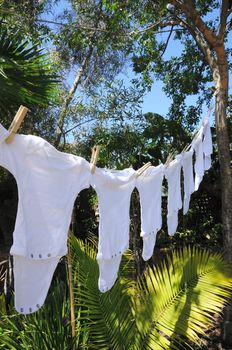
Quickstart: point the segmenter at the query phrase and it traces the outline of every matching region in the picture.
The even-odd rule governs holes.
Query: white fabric
[[[157,232],[161,229],[162,225],[161,199],[162,193],[162,185],[164,173],[164,168],[163,164],[159,164],[161,165],[155,167],[151,166],[138,177],[136,181],[136,186],[138,190],[140,199],[141,215],[141,236],[143,239],[143,249],[142,256],[145,261],[151,258],[154,248],[156,241],[156,236]]]
[[[14,278],[15,300],[15,308],[19,313],[26,314],[32,313],[36,311],[43,305],[47,295],[51,282],[54,272],[59,261],[59,258],[56,257],[48,259],[34,260],[30,259],[20,256],[13,256]]]
[[[129,225],[130,221],[129,212],[131,194],[136,184],[140,195],[141,213],[141,235],[143,239],[143,259],[148,260],[152,255],[156,239],[156,233],[162,226],[161,205],[161,194],[164,166],[150,167],[136,180],[136,172],[132,169],[127,169],[120,171],[112,171],[97,168],[95,174],[91,175],[89,162],[80,157],[58,151],[46,141],[36,136],[15,135],[14,141],[8,146],[4,141],[9,133],[0,123],[0,165],[6,168],[13,174],[17,181],[19,202],[11,252],[14,256],[15,298],[16,309],[23,314],[33,312],[43,305],[55,269],[60,257],[67,253],[67,234],[70,224],[73,205],[77,194],[83,189],[89,187],[91,177],[91,183],[97,192],[99,203],[100,220],[99,231],[99,243],[97,259],[99,266],[99,290],[104,292],[110,289],[116,281],[122,254],[129,246]],[[209,120],[206,119],[192,143],[192,149],[183,156],[179,155],[173,160],[164,171],[168,182],[168,235],[174,235],[178,224],[178,211],[182,206],[180,181],[182,161],[184,174],[184,213],[188,211],[191,192],[198,189],[204,173],[211,165],[212,143]],[[192,158],[193,150],[195,151],[195,183],[193,188]]]
[[[204,173],[204,163],[203,144],[203,134],[204,128],[202,125],[197,135],[192,142],[192,147],[195,152],[195,162],[194,166],[195,174],[195,191],[197,191],[202,180]]]
[[[203,123],[204,129],[203,133],[204,133],[203,143],[204,161],[204,170],[209,170],[211,166],[211,155],[213,152],[212,138],[210,125],[209,120],[209,118],[206,118]]]
[[[35,310],[35,305],[41,305],[47,293],[52,276],[59,257],[67,254],[67,236],[71,219],[73,205],[77,195],[82,189],[89,187],[91,174],[89,163],[83,158],[58,151],[46,141],[36,136],[15,135],[13,142],[9,145],[4,142],[0,142],[0,165],[9,170],[15,177],[18,187],[18,208],[13,238],[13,245],[9,253],[15,256],[14,262],[15,288],[15,299],[17,303],[17,310]],[[1,125],[0,132],[0,141],[8,134]],[[34,287],[40,292],[40,296],[31,292]],[[31,276],[38,277],[37,284]],[[38,272],[41,265],[41,274]],[[24,287],[21,280],[25,281]],[[23,291],[23,300],[21,291]]]
[[[194,185],[193,166],[193,150],[191,149],[188,151],[183,153],[182,163],[184,179],[184,199],[183,210],[183,214],[186,214],[189,208],[190,199],[191,195],[194,191]]]
[[[9,134],[9,133],[0,123],[0,142],[1,144],[4,140],[5,142],[5,140]],[[2,153],[1,150],[0,148],[0,150],[0,158]]]
[[[168,234],[172,236],[173,235],[175,234],[178,224],[178,210],[182,208],[181,191],[181,185],[180,181],[182,161],[182,155],[177,155],[175,159],[171,162],[170,162],[165,171],[165,176],[167,180],[168,184],[168,211],[167,218],[168,230]]]
[[[98,285],[101,292],[105,292],[111,288],[117,279],[117,275],[122,253],[129,247],[129,232],[130,218],[129,214],[131,194],[135,186],[135,171],[130,168],[122,170],[109,171],[109,170],[96,168],[96,170],[92,177],[91,184],[97,193],[99,209],[99,241],[97,258],[100,272]]]

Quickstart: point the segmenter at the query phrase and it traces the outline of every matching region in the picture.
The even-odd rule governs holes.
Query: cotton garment
[[[194,191],[194,184],[193,165],[193,150],[191,149],[188,151],[183,153],[182,162],[183,171],[184,179],[184,197],[183,210],[183,214],[186,214],[189,208],[190,199],[191,195]]]
[[[204,162],[204,169],[205,171],[210,169],[211,165],[211,155],[213,152],[212,138],[209,120],[209,118],[205,118],[204,122],[203,123],[204,130],[203,133],[204,134],[203,143]]]
[[[181,184],[180,179],[181,173],[182,159],[182,155],[177,155],[175,159],[169,163],[169,164],[165,170],[165,176],[167,180],[168,184],[168,211],[167,218],[168,230],[168,234],[172,236],[175,234],[178,224],[178,210],[182,208],[181,191]]]
[[[14,276],[15,302],[15,308],[19,313],[26,314],[32,313],[36,311],[43,305],[47,295],[52,279],[55,270],[59,261],[59,257],[55,257],[48,259],[44,259],[38,260],[34,259],[30,259],[20,256],[13,256]]]
[[[9,135],[9,133],[1,124],[0,122],[0,144],[5,141],[5,140]],[[0,154],[1,156],[1,152]]]
[[[135,182],[136,172],[130,168],[122,170],[111,170],[96,168],[96,172],[92,175],[91,184],[97,193],[99,209],[99,239],[97,259],[99,267],[99,279],[98,284],[100,292],[105,292],[111,288],[116,281],[122,254],[129,248],[129,235],[130,215],[129,217],[130,201],[132,192],[135,187]]]
[[[27,310],[30,308],[34,310],[37,300],[33,303],[31,299],[33,296],[31,292],[32,287],[30,279],[33,274],[36,276],[40,265],[44,272],[44,280],[50,281],[54,270],[54,265],[58,262],[58,258],[67,254],[67,235],[71,219],[73,205],[77,195],[82,189],[89,187],[91,174],[90,169],[90,164],[83,158],[69,154],[60,152],[42,138],[30,135],[15,135],[13,142],[9,145],[4,142],[4,138],[8,135],[6,131],[1,125],[0,132],[0,165],[9,170],[14,176],[16,180],[18,188],[18,208],[13,238],[13,244],[11,248],[10,253],[15,256],[24,258],[19,261],[18,257],[14,259],[15,264],[14,269],[16,294],[14,299],[18,300],[17,291],[22,290],[21,279],[17,274],[24,276],[23,278],[28,284],[23,287],[25,292],[25,301],[30,300],[30,305],[23,305],[20,301],[20,309]],[[38,279],[37,289],[40,290],[38,284],[47,288],[48,283],[43,282]],[[47,289],[41,294],[41,300],[43,299],[42,295],[47,294]],[[20,272],[22,265],[25,270]],[[34,259],[39,263],[33,264]],[[38,299],[36,295],[34,299]],[[42,306],[41,302],[37,302]]]
[[[204,126],[202,125],[198,132],[198,133],[192,142],[192,148],[195,152],[195,162],[194,166],[195,174],[195,191],[197,191],[201,182],[203,178],[205,167],[204,159],[203,146],[203,138]]]
[[[161,229],[162,225],[161,199],[162,193],[162,185],[164,174],[164,166],[165,165],[161,164],[157,167],[151,166],[140,175],[136,180],[136,186],[138,190],[140,199],[141,215],[141,236],[143,240],[143,249],[142,256],[145,261],[151,258],[154,248],[156,241],[156,236],[157,232]]]

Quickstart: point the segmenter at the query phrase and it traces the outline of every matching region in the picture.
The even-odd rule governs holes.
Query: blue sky
[[[163,83],[160,81],[154,81],[151,91],[144,96],[144,101],[142,105],[142,110],[144,113],[148,112],[152,112],[160,114],[164,116],[168,113],[169,108],[171,104],[171,100],[166,96],[163,90]],[[176,53],[181,51],[181,45],[178,41],[170,40],[167,48],[165,54],[166,59],[172,56],[176,56]],[[54,19],[54,15],[57,15],[63,11],[67,6],[67,0],[62,0],[64,1],[59,1],[58,6],[54,6],[51,15],[46,15],[45,19]],[[134,75],[129,65],[120,76],[124,81],[127,86],[130,80],[132,79]],[[186,101],[186,105],[193,104],[196,100],[198,96],[189,96]],[[231,48],[232,38],[232,32],[230,32],[228,43]],[[160,40],[165,40],[168,34],[160,34]],[[232,77],[230,72],[230,93],[232,93],[232,86],[231,79]],[[202,113],[207,114],[207,107],[205,106]],[[218,11],[215,10],[215,13],[211,14],[212,18]],[[70,83],[71,85],[71,78]]]
[[[158,113],[162,115],[167,115],[168,111],[171,101],[165,94],[162,89],[164,84],[160,81],[154,81],[153,86],[150,92],[145,96],[143,106],[142,108],[144,113],[149,112],[154,112]],[[180,48],[180,44],[175,41],[170,41],[168,48],[168,55],[175,55]],[[198,96],[189,96],[186,101],[186,104],[194,104]],[[232,73],[230,70],[229,77],[229,93],[232,94]],[[230,33],[227,46],[231,48],[232,46],[232,31]],[[207,113],[207,108],[205,105],[202,112],[205,114]]]

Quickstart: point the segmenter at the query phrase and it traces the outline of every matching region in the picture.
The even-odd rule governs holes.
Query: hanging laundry
[[[14,288],[15,308],[18,312],[23,314],[27,314],[35,312],[44,304],[53,276],[55,270],[60,259],[60,257],[54,257],[47,259],[43,259],[39,260],[35,259],[30,259],[20,256],[14,255],[13,258],[14,282]]]
[[[205,119],[203,122],[204,129],[203,134],[204,134],[203,143],[204,162],[204,168],[205,172],[207,169],[208,171],[211,166],[211,156],[213,152],[212,138],[210,125],[209,120],[209,118],[205,118]]]
[[[191,195],[194,191],[194,184],[193,165],[193,149],[190,149],[190,150],[183,153],[182,162],[183,171],[184,183],[184,199],[183,210],[183,214],[186,214],[189,208],[190,199]]]
[[[9,136],[8,132],[0,123],[0,164],[11,172],[17,181],[19,202],[11,250],[14,262],[15,294],[15,307],[17,311],[24,314],[31,313],[37,310],[43,305],[55,270],[61,256],[67,255],[67,235],[69,228],[74,201],[81,190],[92,185],[98,195],[100,219],[99,228],[99,241],[97,258],[99,267],[99,279],[98,284],[101,292],[105,292],[111,288],[116,280],[123,252],[129,247],[129,231],[130,219],[129,214],[131,194],[136,185],[139,192],[141,209],[141,235],[143,239],[143,259],[148,260],[152,255],[156,239],[156,235],[162,224],[161,207],[161,190],[164,173],[168,183],[168,212],[167,219],[169,236],[175,234],[178,223],[178,210],[182,208],[180,178],[182,165],[184,174],[184,214],[188,210],[191,193],[198,189],[204,173],[211,165],[212,143],[209,120],[205,119],[197,135],[192,142],[190,151],[177,155],[175,159],[166,166],[162,165],[155,167],[150,166],[136,178],[137,172],[132,169],[116,170],[96,169],[95,173],[91,175],[91,166],[86,160],[80,157],[58,151],[51,145],[40,137],[28,135],[15,135],[13,143],[7,144],[3,141]],[[193,167],[192,163],[193,151],[195,152],[195,179],[193,179]]]
[[[162,185],[164,173],[164,166],[165,165],[161,164],[155,167],[151,166],[139,176],[136,180],[136,186],[138,190],[140,199],[141,215],[141,236],[143,240],[143,249],[142,256],[145,261],[151,258],[154,248],[156,241],[156,236],[157,232],[161,229],[162,225],[162,211],[161,207]]]
[[[99,238],[97,259],[99,267],[99,279],[98,284],[100,292],[105,292],[111,288],[116,281],[122,254],[129,248],[129,232],[130,218],[129,214],[130,206],[130,201],[132,192],[135,187],[136,172],[131,168],[120,170],[109,170],[97,168],[92,176],[91,183],[92,187],[96,190],[98,198],[99,212]]]
[[[195,173],[195,191],[197,191],[202,180],[204,175],[204,172],[210,168],[211,166],[211,155],[213,151],[212,142],[212,138],[210,126],[209,122],[209,118],[205,118],[198,132],[196,137],[193,140],[191,145],[195,152],[195,163],[194,167]]]
[[[9,133],[1,124],[0,122],[0,143],[2,143],[9,135]],[[0,162],[2,158],[2,148],[0,148]]]
[[[14,254],[15,296],[17,312],[29,313],[38,309],[37,305],[42,306],[42,302],[46,296],[52,275],[60,257],[67,254],[67,235],[69,228],[74,201],[81,190],[90,186],[90,164],[83,158],[58,151],[42,138],[30,135],[15,135],[14,142],[9,145],[2,141],[0,145],[0,164],[11,172],[17,181],[19,202],[13,238],[13,244],[9,253]],[[4,140],[8,133],[1,125],[0,134],[0,140]],[[36,288],[40,293],[31,294],[32,288]],[[22,286],[21,279],[26,283]],[[41,267],[41,275],[38,271]],[[35,278],[31,279],[34,274]],[[42,271],[44,271],[43,279]]]
[[[197,191],[202,180],[204,173],[204,163],[203,144],[203,133],[204,129],[203,125],[202,125],[198,132],[196,136],[193,140],[191,146],[192,144],[192,148],[195,152],[195,162],[194,166],[195,174],[195,191]]]
[[[167,215],[168,233],[171,236],[175,234],[178,224],[178,210],[182,208],[181,191],[181,185],[180,178],[181,174],[182,158],[182,154],[178,154],[175,159],[169,163],[165,170],[165,176],[167,180],[168,184],[168,211]]]

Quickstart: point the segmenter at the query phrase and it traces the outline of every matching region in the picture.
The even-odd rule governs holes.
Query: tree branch
[[[212,71],[215,69],[216,65],[216,60],[212,53],[212,51],[209,46],[205,39],[201,36],[199,32],[195,31],[190,28],[189,29],[189,30],[195,41],[199,49],[203,54]]]
[[[183,3],[178,0],[170,0],[170,3],[175,6],[183,12],[189,21],[191,21],[202,34],[207,42],[212,46],[214,47],[218,45],[219,39],[215,33],[208,27],[195,10],[191,9]]]
[[[218,35],[220,40],[224,41],[225,31],[226,33],[227,18],[229,14],[229,1],[227,0],[222,0],[221,7],[220,20],[219,33]]]
[[[96,118],[95,116],[94,118],[93,118],[80,122],[71,128],[65,131],[64,134],[65,135],[72,131],[78,127],[84,124],[90,123],[91,122],[97,119]]]
[[[169,42],[172,34],[173,32],[174,27],[172,26],[169,34],[164,48],[162,53],[161,54],[161,58],[163,56],[167,48]]]
[[[55,148],[59,145],[61,138],[62,133],[63,135],[63,129],[64,123],[68,108],[75,93],[79,85],[84,72],[87,65],[92,55],[93,49],[92,45],[84,58],[79,69],[77,73],[74,81],[64,102],[59,115],[58,118],[58,124],[57,122],[58,127],[54,144]]]
[[[168,26],[172,26],[178,24],[177,22],[173,21],[169,20],[171,21],[163,22],[163,19],[160,20],[149,26],[143,29],[139,30],[132,31],[127,33],[127,35],[131,35],[143,33],[143,32],[148,31],[155,28],[156,27],[160,27],[162,28]]]

